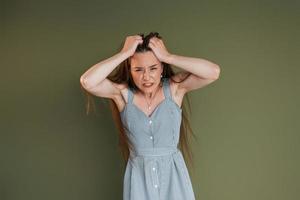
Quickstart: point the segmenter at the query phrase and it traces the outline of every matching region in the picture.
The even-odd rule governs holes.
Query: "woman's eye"
[[[158,68],[153,68],[150,70],[154,70]]]

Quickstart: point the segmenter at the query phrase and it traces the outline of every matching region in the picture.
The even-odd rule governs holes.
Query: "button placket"
[[[172,131],[172,140],[174,145],[176,143],[175,134],[175,126],[176,122],[175,122],[175,118],[174,114],[175,116],[174,109],[172,107],[168,107],[171,119],[172,119],[175,123],[173,124]]]
[[[148,122],[150,127],[150,131],[151,135],[149,137],[152,141],[153,144],[154,142],[154,137],[152,133],[152,129],[153,125],[152,127],[153,122],[154,121],[150,118]]]
[[[154,188],[158,189],[157,188],[159,187],[159,183],[157,182],[159,182],[158,178],[157,169],[156,165],[153,163],[152,168],[152,172],[151,170],[153,184]]]

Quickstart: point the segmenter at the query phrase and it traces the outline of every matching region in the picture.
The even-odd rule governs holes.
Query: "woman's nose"
[[[143,75],[143,78],[146,80],[150,79],[149,78],[149,72],[146,70]]]

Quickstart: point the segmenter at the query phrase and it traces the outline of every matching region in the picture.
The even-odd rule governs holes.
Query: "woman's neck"
[[[155,90],[151,92],[147,92],[141,91],[141,95],[142,95],[147,99],[152,99],[154,95],[155,97],[159,91],[161,87],[160,85],[158,86],[156,87],[158,88],[153,89]]]

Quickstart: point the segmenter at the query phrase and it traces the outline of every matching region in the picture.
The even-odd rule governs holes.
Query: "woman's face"
[[[163,71],[163,67],[162,64],[157,58],[152,51],[146,51],[148,52],[136,53],[131,57],[131,68],[130,72],[132,76],[133,80],[137,87],[145,93],[150,93],[156,90],[156,88],[159,84],[161,79],[161,75]]]

